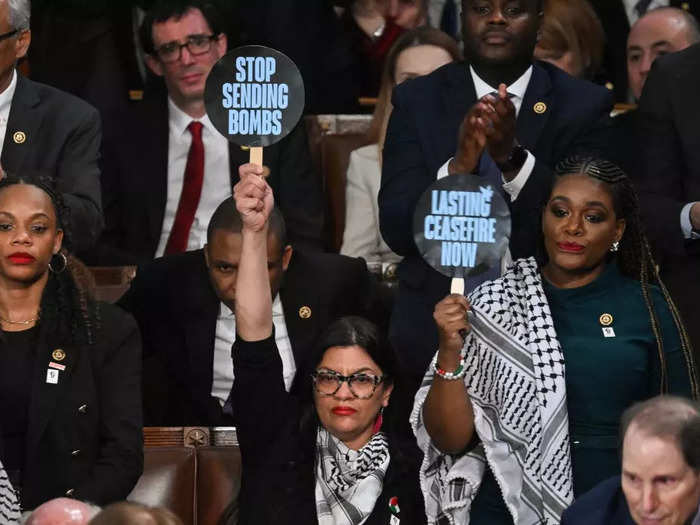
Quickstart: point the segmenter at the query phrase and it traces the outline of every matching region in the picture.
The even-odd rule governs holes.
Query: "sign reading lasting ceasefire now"
[[[301,117],[305,102],[305,96],[303,80],[297,67],[287,56],[273,49],[261,46],[245,46],[234,49],[225,55],[216,63],[207,79],[205,91],[205,103],[208,116],[217,130],[231,141],[242,146],[255,147],[266,147],[282,139],[294,128]]]
[[[508,246],[511,229],[510,214],[508,207],[499,190],[475,175],[462,175],[456,174],[439,179],[428,188],[418,201],[414,215],[414,239],[420,253],[429,265],[448,277],[461,278],[477,275],[500,264],[501,260]]]

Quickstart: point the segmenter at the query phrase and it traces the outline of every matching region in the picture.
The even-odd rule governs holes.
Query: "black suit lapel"
[[[309,281],[315,277],[304,272],[303,256],[295,252],[285,276],[283,285],[279,292],[290,342],[298,371],[306,360],[318,334],[320,318],[323,314],[321,302],[317,292],[317,287]]]
[[[144,113],[139,123],[143,126],[140,136],[143,143],[133,151],[144,151],[144,158],[132,160],[139,165],[138,173],[147,174],[150,194],[143,196],[147,209],[147,215],[149,219],[148,227],[151,238],[155,243],[154,254],[157,248],[160,238],[167,201],[168,165],[169,117],[166,97],[160,93],[157,97],[149,100],[143,104]]]
[[[0,162],[2,168],[9,171],[20,172],[24,166],[24,161],[30,151],[36,154],[33,144],[37,144],[38,133],[44,116],[40,107],[40,97],[32,84],[17,73],[17,83],[15,92],[12,100]]]
[[[516,136],[519,142],[530,151],[534,150],[551,113],[551,84],[549,76],[545,70],[534,63],[532,75],[519,112],[516,127]]]
[[[450,137],[445,142],[448,155],[440,164],[453,155],[457,144],[457,133],[465,116],[477,100],[473,81],[467,63],[459,63],[445,69],[444,87],[441,91],[443,114],[439,125],[441,129],[435,137]]]
[[[27,434],[27,453],[38,450],[38,444],[45,429],[53,415],[57,404],[63,402],[78,355],[79,347],[65,344],[55,344],[56,339],[55,330],[49,327],[53,324],[49,322],[40,326],[34,370],[31,388],[31,396]],[[48,381],[47,370],[54,370],[53,374],[57,373],[56,383]],[[49,363],[55,364],[50,368]]]

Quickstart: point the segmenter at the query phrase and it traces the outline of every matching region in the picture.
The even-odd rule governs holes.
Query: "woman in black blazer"
[[[134,320],[115,306],[94,302],[89,291],[89,274],[85,267],[67,253],[68,235],[62,200],[47,179],[9,176],[0,181],[0,353],[4,361],[0,371],[0,398],[4,402],[0,418],[1,456],[24,509],[34,508],[48,499],[65,495],[102,505],[126,498],[142,472],[143,464],[140,382],[140,338]]]
[[[321,337],[308,363],[297,363],[297,377],[290,393],[285,390],[282,375],[282,364],[275,341],[268,270],[268,232],[273,237],[281,219],[275,215],[268,221],[274,205],[271,190],[261,177],[242,171],[242,178],[233,191],[243,221],[241,258],[237,269],[236,292],[236,342],[233,349],[234,375],[232,398],[243,464],[243,476],[239,500],[239,525],[251,525],[312,523],[342,525],[411,523],[409,508],[420,504],[420,496],[404,496],[403,483],[382,422],[382,411],[388,404],[393,389],[394,369],[393,358],[374,325],[359,317],[346,317],[332,323]]]

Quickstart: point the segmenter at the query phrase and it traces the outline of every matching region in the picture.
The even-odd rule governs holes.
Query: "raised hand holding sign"
[[[210,119],[217,130],[229,140],[241,146],[250,148],[250,162],[262,166],[262,148],[278,142],[294,129],[302,115],[305,102],[304,83],[298,68],[287,56],[273,49],[262,46],[243,46],[230,51],[215,64],[207,79],[205,91],[205,105]]]

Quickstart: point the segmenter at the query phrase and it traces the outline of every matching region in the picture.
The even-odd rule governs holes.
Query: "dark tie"
[[[651,4],[652,0],[640,0],[636,3],[634,8],[639,17],[643,16],[647,11],[650,4]]]
[[[200,199],[202,189],[204,172],[204,148],[202,140],[202,123],[193,120],[188,127],[192,137],[185,170],[183,186],[175,218],[164,253],[167,255],[186,251],[190,231]]]
[[[440,29],[451,37],[456,37],[458,29],[457,16],[457,10],[454,0],[446,0],[442,11],[440,23]]]

